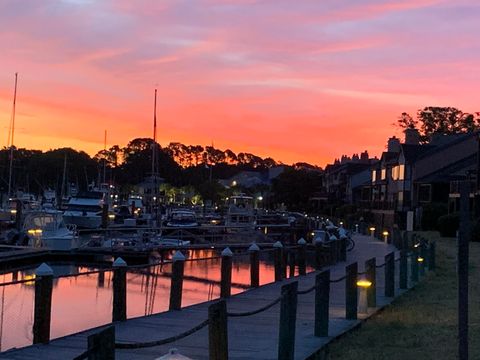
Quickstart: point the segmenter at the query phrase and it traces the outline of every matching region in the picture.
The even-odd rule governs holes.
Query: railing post
[[[319,337],[327,337],[329,328],[329,309],[330,287],[330,270],[326,270],[316,275],[315,282],[316,286],[315,293],[315,319],[314,336]]]
[[[260,249],[256,243],[252,243],[252,244],[248,249],[248,250],[250,254],[250,281],[251,287],[259,287],[260,283],[259,278],[259,253]]]
[[[295,281],[285,285],[283,285],[281,290],[282,298],[280,308],[279,344],[278,349],[278,360],[294,360],[295,338],[297,304],[297,296],[298,282]]]
[[[232,269],[232,260],[233,254],[231,250],[227,247],[222,251],[221,256],[221,285],[220,298],[227,298],[231,296],[231,291]]]
[[[208,327],[209,337],[208,335],[209,347],[209,360],[228,360],[228,337],[227,314],[226,304],[225,300],[221,300],[209,306],[208,311],[208,318],[209,320]]]
[[[289,248],[288,251],[288,256],[289,278],[294,277],[295,275],[295,268],[296,264],[295,257],[295,251],[293,248]]]
[[[185,257],[181,251],[176,251],[172,259],[173,262],[172,267],[171,285],[170,290],[170,295],[169,310],[180,310],[182,306],[183,279],[184,275],[184,271]]]
[[[385,297],[394,297],[395,295],[395,254],[396,253],[392,252],[385,256]]]
[[[33,340],[33,344],[43,343],[45,344],[49,343],[50,339],[51,313],[51,307],[53,283],[53,271],[47,264],[43,263],[36,269],[35,293],[34,306]]]
[[[114,261],[113,266],[113,299],[112,320],[113,322],[118,321],[125,321],[127,317],[127,300],[126,277],[126,269],[127,265],[125,261],[120,257]]]
[[[368,307],[370,307],[374,308],[377,306],[376,301],[376,258],[371,258],[365,262],[365,275],[367,280],[371,282],[371,286],[367,288],[367,301]]]
[[[102,229],[106,229],[108,226],[108,204],[105,203],[102,208],[101,219],[101,225]]]
[[[305,239],[301,238],[298,242],[299,247],[298,248],[298,263],[299,275],[306,275],[306,243]]]
[[[356,262],[349,265],[345,268],[346,272],[345,287],[345,298],[346,320],[357,320],[357,315],[358,295],[356,281],[357,283],[358,266]]]
[[[314,242],[315,252],[315,270],[319,271],[322,267],[322,251],[323,243],[320,239],[316,239]]]
[[[340,251],[339,246],[339,242],[336,236],[334,235],[332,235],[329,240],[331,241],[332,247],[333,249],[332,264],[335,264],[339,262],[339,257]]]
[[[88,357],[89,360],[115,360],[115,326],[111,326],[95,334],[90,335],[87,339],[88,343],[88,350],[94,351]]]
[[[346,235],[342,235],[340,239],[340,260],[344,262],[347,260],[347,237]]]
[[[275,276],[275,281],[281,281],[283,278],[283,246],[281,242],[277,241],[277,242],[273,244],[274,250],[274,256]]]
[[[400,289],[407,289],[408,287],[408,255],[407,250],[401,250],[400,253],[400,262],[399,281],[399,285]]]
[[[429,270],[435,270],[436,264],[436,257],[435,259],[436,253],[436,243],[437,242],[433,241],[430,243],[429,252]]]
[[[418,282],[419,278],[418,258],[418,251],[416,247],[415,246],[412,250],[411,257],[411,274],[410,278],[412,282]]]

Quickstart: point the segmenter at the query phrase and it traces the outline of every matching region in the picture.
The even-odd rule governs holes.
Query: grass
[[[434,233],[424,233],[428,237],[437,239],[437,268],[435,273],[430,273],[414,288],[399,298],[390,306],[363,324],[359,329],[348,334],[331,344],[327,358],[331,360],[393,360],[418,359],[451,360],[457,358],[457,290],[456,267],[456,240],[451,238],[440,238]],[[480,359],[480,243],[470,243],[470,286],[469,290],[470,332],[470,359]]]

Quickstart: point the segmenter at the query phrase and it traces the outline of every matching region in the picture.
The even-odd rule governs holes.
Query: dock
[[[359,314],[357,320],[345,320],[345,281],[331,282],[329,316],[329,337],[315,337],[313,333],[314,325],[314,292],[298,296],[295,345],[295,359],[306,359],[311,358],[332,340],[360,324],[363,320],[391,302],[395,298],[384,296],[384,277],[380,266],[377,272],[377,308],[369,308],[368,314]],[[267,310],[252,316],[228,318],[228,337],[229,359],[278,359],[279,318],[280,305],[276,304]],[[116,343],[141,343],[155,341],[180,334],[204,322],[208,317],[208,307],[217,301],[211,301],[183,308],[179,311],[170,311],[115,323]],[[20,360],[27,359],[73,359],[87,350],[87,337],[105,327],[101,327],[53,340],[47,345],[34,345],[19,349],[13,349],[0,354],[0,359]],[[172,348],[177,348],[181,354],[196,359],[209,359],[208,326],[191,335],[166,345],[134,349],[115,349],[116,359],[155,359],[165,354]],[[303,276],[298,276],[246,291],[227,299],[227,312],[232,313],[248,312],[263,307],[278,298],[283,285],[297,280],[299,292],[314,286],[316,271]],[[368,236],[355,235],[356,248],[348,254],[347,262],[341,262],[326,268],[330,270],[332,280],[339,279],[345,275],[345,266],[357,261],[360,272],[364,271],[363,262],[375,256],[378,264],[383,263],[384,256],[396,250],[393,246]],[[398,290],[398,277],[395,276],[395,297],[400,295],[406,290]],[[395,273],[398,274],[399,263],[395,262]]]

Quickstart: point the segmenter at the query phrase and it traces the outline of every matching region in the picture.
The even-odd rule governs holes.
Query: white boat
[[[170,214],[167,221],[167,227],[184,228],[190,228],[199,226],[196,216],[195,212],[190,210],[180,209],[174,209]]]
[[[89,192],[80,193],[75,197],[73,197],[68,201],[66,209],[63,215],[65,223],[75,225],[79,228],[92,229],[99,229],[102,223],[102,210],[104,203],[104,193],[102,192],[91,191]]]
[[[25,235],[28,242],[26,245],[33,247],[45,247],[57,250],[67,250],[78,247],[78,239],[76,235],[75,227],[67,226],[64,221],[61,211],[51,210],[53,211],[33,211],[27,214],[26,215],[23,223],[22,230]]]
[[[238,230],[254,229],[256,225],[256,217],[254,212],[253,203],[253,198],[244,194],[238,194],[240,195],[233,196],[228,199],[228,208],[225,220],[225,225],[228,229],[233,231]]]

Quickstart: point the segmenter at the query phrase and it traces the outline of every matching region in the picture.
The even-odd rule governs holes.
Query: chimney
[[[396,153],[400,152],[400,139],[399,139],[394,136],[388,140],[387,147],[387,151]]]
[[[405,144],[410,145],[419,145],[420,143],[420,135],[418,130],[417,129],[407,128],[405,131]]]

